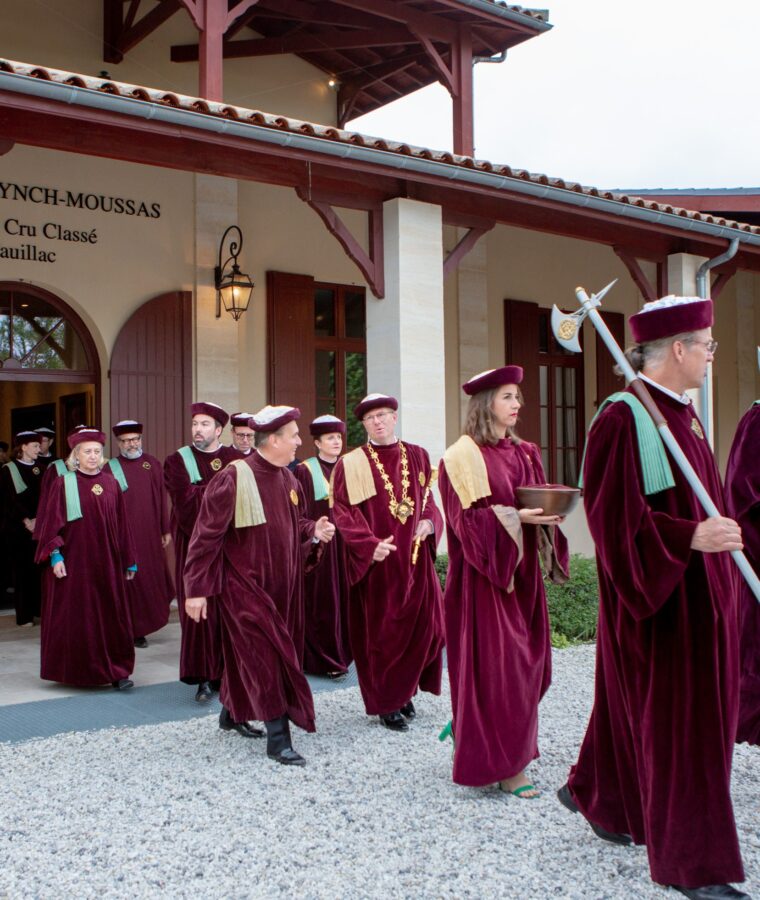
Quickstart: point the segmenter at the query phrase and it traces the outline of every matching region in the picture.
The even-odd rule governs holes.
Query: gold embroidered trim
[[[342,465],[345,478],[347,494],[350,505],[357,505],[375,496],[377,492],[369,460],[363,449],[359,447],[342,457],[338,465]],[[329,495],[330,507],[334,502],[334,492],[332,488]],[[333,470],[330,481],[332,486],[337,466]]]
[[[249,464],[244,460],[237,460],[230,463],[237,469],[235,508],[235,528],[250,527],[266,523],[266,519],[261,498],[254,474]]]
[[[485,461],[481,450],[472,438],[467,435],[463,435],[445,451],[443,458],[447,476],[458,497],[463,509],[468,509],[475,501],[491,496],[491,491]]]
[[[402,495],[401,500],[397,500],[393,485],[374,447],[368,442],[367,447],[369,455],[383,481],[384,487],[389,496],[389,509],[392,516],[398,519],[403,526],[414,511],[414,501],[409,495],[409,469],[407,452],[404,443],[399,440],[399,445],[401,465],[401,483]]]

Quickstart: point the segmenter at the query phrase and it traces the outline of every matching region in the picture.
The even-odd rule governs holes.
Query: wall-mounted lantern
[[[227,228],[220,242],[217,266],[215,268],[216,308],[216,318],[220,318],[222,306],[237,322],[248,307],[252,292],[255,285],[249,275],[240,271],[238,263],[238,256],[242,248],[243,236],[238,226],[234,225]],[[230,238],[229,245],[229,257],[222,263],[225,243],[230,232],[236,232],[237,239]]]

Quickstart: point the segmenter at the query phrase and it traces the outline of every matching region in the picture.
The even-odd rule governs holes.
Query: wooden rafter
[[[334,4],[361,11],[365,13],[407,25],[423,32],[433,39],[449,42],[455,39],[457,32],[457,26],[449,20],[423,12],[393,0],[331,0]]]
[[[486,225],[470,228],[449,253],[443,263],[443,272],[444,278],[456,270],[462,260],[475,246],[480,239],[483,236],[494,227],[495,223],[492,222]]]
[[[142,0],[130,0],[130,5],[125,17],[123,0],[104,0],[104,42],[103,57],[105,62],[117,64],[123,61],[124,55],[165,22],[181,8],[181,0],[163,0],[140,18],[136,18]]]
[[[428,35],[423,32],[412,28],[412,32],[417,38],[422,45],[430,61],[438,74],[439,79],[449,92],[453,94],[456,88],[453,73],[440,54]]]
[[[385,291],[384,281],[383,236],[383,223],[382,206],[378,204],[365,208],[368,214],[369,252],[365,251],[334,209],[332,203],[318,195],[314,195],[308,188],[296,187],[296,194],[317,213],[330,233],[335,237],[351,260],[356,264],[365,278],[374,296],[378,299],[383,299]],[[336,196],[332,202],[341,202],[341,198]]]
[[[655,288],[641,268],[637,260],[632,254],[622,247],[616,246],[613,248],[615,253],[625,265],[643,297],[647,301],[651,301],[657,299],[657,294]]]
[[[717,299],[721,292],[737,271],[737,266],[733,266],[720,272],[712,283],[710,291],[710,297],[713,299]]]

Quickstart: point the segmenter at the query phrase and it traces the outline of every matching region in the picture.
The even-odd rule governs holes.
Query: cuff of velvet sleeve
[[[50,554],[50,563],[51,567],[55,566],[56,564],[64,562],[64,558],[60,551],[57,549]]]

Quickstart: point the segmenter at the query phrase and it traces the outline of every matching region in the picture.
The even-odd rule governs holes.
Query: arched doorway
[[[55,449],[61,454],[65,453],[65,436],[72,426],[81,422],[96,425],[100,424],[100,366],[94,342],[85,324],[75,311],[51,292],[23,282],[0,282],[0,440],[11,442],[14,432],[43,426],[53,428],[56,433]]]

